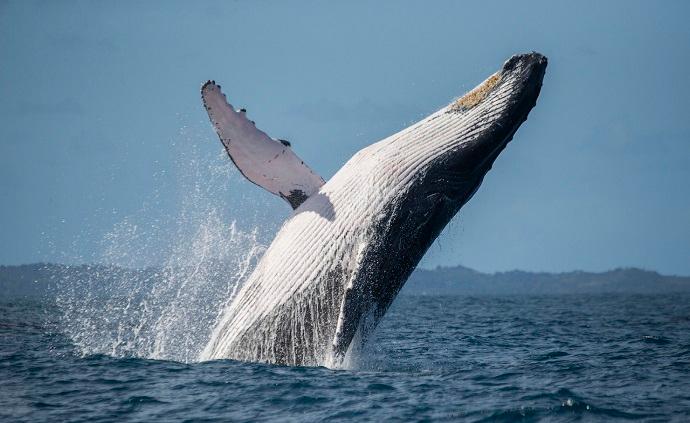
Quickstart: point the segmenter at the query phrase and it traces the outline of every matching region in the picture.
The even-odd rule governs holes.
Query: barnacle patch
[[[500,72],[497,72],[489,77],[482,83],[454,102],[450,108],[450,111],[458,111],[470,109],[475,106],[483,100],[499,82],[501,78]]]

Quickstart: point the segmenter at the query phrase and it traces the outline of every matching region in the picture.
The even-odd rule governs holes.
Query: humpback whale
[[[223,312],[199,358],[205,360],[226,358],[289,365],[322,365],[335,368],[364,344],[424,254],[450,220],[475,193],[500,152],[504,149],[535,104],[541,88],[547,60],[542,54],[533,53],[512,56],[499,70],[466,94],[413,125],[359,151],[327,182],[313,171],[295,154],[287,141],[272,138],[257,128],[244,109],[237,110],[228,103],[218,84],[209,80],[201,89],[202,100],[213,126],[232,161],[247,179],[284,199],[294,210],[232,302]]]

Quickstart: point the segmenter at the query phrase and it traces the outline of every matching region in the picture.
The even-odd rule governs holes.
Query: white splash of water
[[[62,312],[61,326],[81,354],[105,354],[120,357],[131,356],[187,362],[196,361],[200,351],[205,345],[222,312],[232,300],[237,290],[253,269],[265,250],[265,236],[257,228],[242,231],[236,221],[226,218],[229,187],[237,184],[237,174],[224,153],[213,158],[203,158],[190,142],[191,151],[185,149],[178,155],[180,210],[169,217],[156,217],[158,209],[148,205],[140,213],[124,218],[103,238],[104,252],[100,261],[106,265],[72,267],[63,273],[56,297],[58,306]],[[273,233],[273,225],[267,225],[265,233]]]

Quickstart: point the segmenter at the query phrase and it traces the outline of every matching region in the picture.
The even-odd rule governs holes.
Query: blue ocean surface
[[[690,295],[445,296],[402,296],[397,299],[366,349],[350,369],[288,367],[223,360],[196,364],[133,357],[123,358],[101,354],[83,355],[60,329],[59,310],[51,300],[0,299],[0,420],[5,421],[311,421],[334,420],[391,421],[609,421],[616,420],[667,421],[690,421]]]

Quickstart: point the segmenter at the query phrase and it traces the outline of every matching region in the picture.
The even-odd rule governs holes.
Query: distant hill
[[[440,267],[432,270],[416,269],[400,294],[407,295],[543,295],[625,293],[648,294],[690,292],[690,277],[666,276],[655,272],[633,268],[619,269],[598,273],[579,271],[560,273],[551,273],[516,271],[493,273],[483,273],[462,266]],[[31,264],[15,266],[0,266],[0,298],[42,296],[48,294],[65,280],[85,282],[78,286],[96,293],[109,291],[112,295],[111,287],[124,278],[154,283],[161,270],[154,268],[135,270],[103,265],[88,265],[70,266],[55,264]]]
[[[599,273],[576,271],[561,273],[550,273],[518,271],[491,273],[483,273],[461,266],[440,267],[433,270],[417,269],[411,276],[403,290],[404,293],[422,295],[490,295],[519,294],[523,295],[625,293],[647,294],[681,292],[690,292],[690,277],[665,276],[653,271],[648,271],[635,268],[617,269]]]

